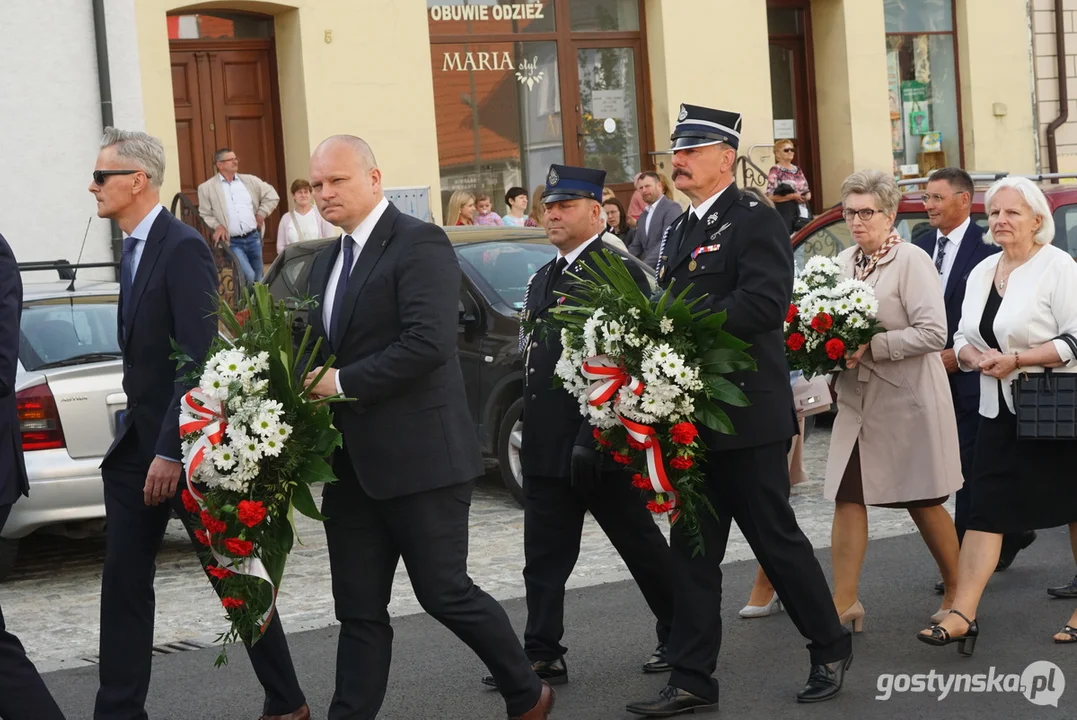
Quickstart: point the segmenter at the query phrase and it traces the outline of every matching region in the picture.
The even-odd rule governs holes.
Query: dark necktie
[[[350,276],[353,267],[355,240],[349,235],[344,235],[342,239],[343,247],[342,255],[343,261],[334,294],[334,302],[331,315],[330,328],[330,337],[336,342],[339,330],[338,325]]]
[[[937,241],[936,257],[934,263],[938,273],[941,275],[943,274],[943,265],[948,237],[940,237]]]
[[[689,210],[688,217],[685,223],[685,228],[680,240],[680,244],[678,248],[678,254],[683,251],[689,241],[688,239],[698,223],[699,219],[693,210]]]
[[[567,260],[563,257],[559,257],[554,267],[551,271],[547,279],[547,285],[546,289],[547,295],[552,295],[555,287],[557,283],[560,279],[567,265]]]
[[[123,239],[123,247],[121,261],[121,296],[123,300],[123,319],[124,331],[126,331],[126,324],[133,306],[133,300],[131,296],[135,269],[134,264],[134,251],[139,239],[129,236]]]

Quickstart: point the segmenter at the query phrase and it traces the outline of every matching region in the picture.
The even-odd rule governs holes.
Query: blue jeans
[[[247,283],[259,282],[263,277],[262,238],[260,231],[256,229],[247,235],[230,238],[230,246],[233,253],[236,257]]]

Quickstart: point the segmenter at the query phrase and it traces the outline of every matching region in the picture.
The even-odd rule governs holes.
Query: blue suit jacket
[[[20,495],[28,495],[28,484],[23,455],[21,434],[18,420],[15,387],[20,339],[20,325],[23,293],[21,279],[15,258],[6,240],[0,234],[0,507],[14,503]]]
[[[1000,251],[999,247],[985,243],[983,230],[973,220],[969,225],[962,240],[944,291],[944,297],[947,316],[947,348],[952,348],[954,335],[957,331],[961,316],[961,310],[965,295],[967,281],[970,271],[983,260],[993,254]],[[980,386],[978,373],[959,371],[948,376],[956,409],[960,415],[962,410],[978,411]],[[913,242],[934,258],[937,233],[931,232]]]
[[[177,363],[171,359],[173,338],[187,355],[201,363],[217,330],[216,305],[218,279],[212,256],[206,242],[194,229],[162,209],[150,229],[134,279],[130,298],[120,295],[118,329],[124,364],[123,385],[128,401],[124,420],[105,459],[106,463],[127,435],[134,434],[137,444],[127,446],[135,451],[135,459],[148,465],[156,455],[181,461],[181,445],[178,429],[179,402],[183,394],[194,385],[181,380],[192,368],[185,366],[177,370]]]

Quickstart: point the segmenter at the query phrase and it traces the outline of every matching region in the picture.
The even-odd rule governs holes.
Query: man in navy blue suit
[[[960,371],[953,348],[953,339],[959,323],[969,273],[979,262],[1000,250],[997,246],[985,244],[983,231],[970,217],[974,185],[969,173],[959,168],[943,168],[933,172],[923,197],[930,225],[937,231],[917,238],[914,242],[932,257],[943,285],[948,324],[946,348],[941,355],[948,374],[958,425],[961,465],[965,484],[955,495],[955,523],[959,539],[963,538],[970,506],[971,493],[975,492],[972,471],[973,450],[979,423],[980,380],[977,373]],[[1005,536],[998,570],[1003,570],[1011,564],[1017,553],[1036,539],[1035,531],[1012,533]],[[941,592],[941,581],[935,588]]]
[[[155,601],[153,585],[156,559],[171,513],[175,510],[192,538],[198,522],[183,508],[179,488],[182,465],[178,423],[180,398],[191,386],[182,380],[191,368],[178,368],[171,358],[173,338],[187,356],[203,359],[217,330],[216,307],[217,275],[208,246],[195,230],[173,217],[158,201],[164,170],[164,149],[160,140],[144,133],[106,128],[91,185],[99,217],[115,219],[126,235],[122,254],[118,330],[123,356],[127,408],[102,465],[107,526],[106,552],[102,578],[99,685],[94,720],[143,720],[148,717],[144,706],[150,681]],[[275,615],[261,639],[248,649],[251,664],[265,691],[264,719],[309,720],[310,714],[297,680],[280,620]]]
[[[30,494],[23,457],[15,390],[22,305],[22,284],[15,258],[6,240],[0,234],[0,448],[7,448],[0,451],[0,531],[3,528],[12,506],[20,496]],[[17,638],[6,631],[3,616],[0,610],[0,718],[7,720],[63,720],[64,717]]]

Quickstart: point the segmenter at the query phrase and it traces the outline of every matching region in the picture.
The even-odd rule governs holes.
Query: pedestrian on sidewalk
[[[673,602],[669,551],[666,541],[624,470],[609,454],[595,450],[594,426],[580,414],[578,399],[556,384],[555,367],[563,353],[559,333],[542,331],[560,297],[578,290],[574,276],[587,276],[586,267],[599,271],[591,255],[606,248],[604,239],[611,236],[601,218],[600,198],[605,171],[552,164],[544,193],[550,242],[558,249],[558,257],[540,268],[529,282],[523,315],[536,326],[524,339],[523,437],[520,456],[524,480],[524,571],[528,616],[524,637],[526,652],[540,678],[557,685],[568,681],[563,640],[565,587],[579,556],[585,513],[591,513],[627,565],[656,619],[657,648],[641,668],[646,674],[668,671],[665,650],[673,617]],[[643,267],[624,253],[625,264],[644,293],[651,292]],[[485,677],[482,683],[495,687],[494,677]]]
[[[845,277],[858,279],[873,287],[877,304],[877,320],[885,330],[857,349],[850,348],[845,370],[834,381],[838,410],[831,435],[824,495],[835,502],[831,549],[834,581],[834,603],[844,625],[851,622],[855,632],[863,627],[864,609],[858,597],[859,581],[868,541],[867,505],[908,510],[936,562],[947,586],[941,610],[932,618],[937,620],[952,606],[957,572],[958,543],[954,523],[943,502],[962,485],[957,427],[948,381],[939,353],[946,345],[946,317],[944,299],[937,272],[926,252],[902,240],[893,227],[901,192],[890,175],[870,169],[851,174],[841,186],[843,215],[856,244],[837,256]]]
[[[343,434],[343,445],[330,459],[337,481],[325,487],[322,504],[337,618],[340,622],[335,689],[328,720],[376,718],[384,700],[390,668],[393,632],[387,608],[398,563],[402,558],[419,604],[472,649],[492,673],[511,718],[544,720],[554,702],[553,690],[535,674],[502,606],[474,584],[467,571],[469,512],[474,479],[483,474],[479,445],[470,415],[457,350],[457,306],[462,272],[444,229],[403,214],[384,197],[381,174],[369,145],[357,136],[337,135],[322,142],[311,157],[311,180],[322,216],[346,233],[314,257],[307,291],[319,304],[311,316],[312,338],[323,340],[318,366],[334,354],[338,361],[315,386],[310,384],[322,370],[318,367],[306,379],[314,397],[342,396],[351,401],[332,404],[335,425]]]
[[[720,517],[701,512],[698,524],[706,551],[693,556],[693,541],[679,523],[670,532],[675,610],[666,659],[673,668],[668,684],[655,699],[630,703],[626,710],[646,717],[665,717],[718,709],[719,685],[713,676],[721,643],[721,565],[732,521],[737,522],[800,633],[809,639],[810,667],[808,682],[796,698],[801,702],[819,702],[838,695],[852,656],[851,635],[840,625],[823,572],[789,505],[788,448],[797,429],[782,329],[794,282],[793,254],[786,229],[776,211],[736,188],[733,174],[741,127],[740,113],[682,104],[672,136],[673,180],[692,205],[671,227],[659,254],[658,279],[661,286],[693,287],[688,299],[699,298],[698,308],[727,313],[724,329],[747,343],[759,369],[729,374],[728,379],[741,387],[750,402],[747,407],[725,407],[736,434],[725,435],[700,427],[700,435],[708,450],[704,459],[705,491]]]
[[[1051,245],[1055,232],[1051,210],[1041,190],[1028,178],[1008,177],[995,182],[984,196],[990,224],[986,242],[998,244],[1003,250],[981,261],[970,273],[954,348],[961,368],[980,371],[980,420],[975,447],[973,492],[966,533],[960,552],[958,587],[952,611],[918,635],[918,639],[933,646],[958,642],[961,654],[972,655],[978,635],[977,610],[983,592],[999,560],[1005,534],[1077,523],[1077,488],[1071,468],[1077,454],[1077,439],[1018,439],[1013,382],[1020,373],[1036,373],[1052,367],[1055,374],[1077,373],[1077,266],[1067,252]],[[1058,643],[1077,642],[1077,615],[1076,611],[1054,639]]]

